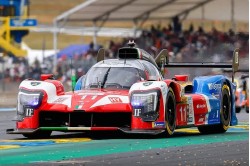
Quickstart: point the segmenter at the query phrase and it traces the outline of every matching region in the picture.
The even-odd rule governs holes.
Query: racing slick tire
[[[222,90],[221,111],[220,109],[220,124],[216,125],[202,126],[198,126],[198,128],[199,132],[203,134],[216,133],[223,133],[227,131],[230,125],[231,117],[231,100],[229,87],[227,85],[223,85]]]
[[[166,129],[166,135],[169,136],[173,135],[176,125],[176,102],[174,93],[172,89],[173,88],[169,88],[169,90],[166,98],[165,113]]]
[[[249,113],[249,107],[246,107],[246,113]]]
[[[31,139],[46,138],[50,137],[50,136],[52,132],[53,131],[35,131],[37,132],[26,134],[21,134],[25,137]]]

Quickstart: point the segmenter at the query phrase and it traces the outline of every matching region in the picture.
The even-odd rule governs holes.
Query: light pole
[[[5,74],[5,62],[3,58],[3,53],[0,53],[0,61],[2,64],[2,72],[1,76],[2,82],[2,90],[4,93],[5,89],[5,80],[4,82]]]

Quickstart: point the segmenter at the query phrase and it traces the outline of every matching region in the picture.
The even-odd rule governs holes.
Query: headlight
[[[138,116],[142,118],[144,122],[145,121],[155,121],[158,116],[158,112],[159,100],[160,92],[158,91],[149,91],[151,92],[146,92],[136,93],[132,94],[131,99],[131,104],[133,108],[134,114],[134,116]]]
[[[19,101],[21,105],[24,105],[32,107],[37,107],[40,103],[41,102],[40,98],[40,94],[23,94],[25,93],[21,94],[23,93],[19,94],[19,99],[20,99]]]
[[[42,102],[43,94],[42,92],[32,92],[24,90],[21,90],[18,94],[18,100],[17,113],[18,115],[23,117],[28,116],[32,116],[34,112],[34,109],[38,108]]]

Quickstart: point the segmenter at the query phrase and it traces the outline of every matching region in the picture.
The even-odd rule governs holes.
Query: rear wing
[[[239,49],[235,49],[233,53],[233,59],[232,63],[228,62],[229,63],[222,63],[204,62],[186,63],[178,62],[179,63],[169,62],[169,58],[168,54],[166,50],[165,49],[163,54],[162,52],[156,57],[155,61],[156,61],[158,65],[161,69],[165,67],[170,68],[207,68],[224,68],[224,69],[228,68],[232,69],[232,82],[234,82],[234,75],[237,70],[238,72],[239,64]]]
[[[235,72],[242,73],[249,73],[249,69],[239,69]],[[227,72],[232,72],[232,69],[225,69],[222,71],[226,73]]]

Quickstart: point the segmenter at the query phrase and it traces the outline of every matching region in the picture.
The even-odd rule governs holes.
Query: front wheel
[[[165,113],[166,128],[166,132],[167,136],[169,136],[173,134],[176,126],[176,102],[174,93],[172,89],[173,88],[169,88],[169,90],[166,98]]]
[[[46,138],[50,137],[50,136],[52,132],[53,131],[35,131],[37,132],[26,134],[21,134],[25,137],[31,139],[33,139]]]
[[[231,104],[230,91],[228,86],[226,85],[225,84],[222,88],[222,97],[221,102],[220,119],[220,124],[216,125],[203,126],[199,126],[198,129],[200,132],[201,133],[207,134],[208,133],[223,133],[227,131],[230,125],[231,115]]]

